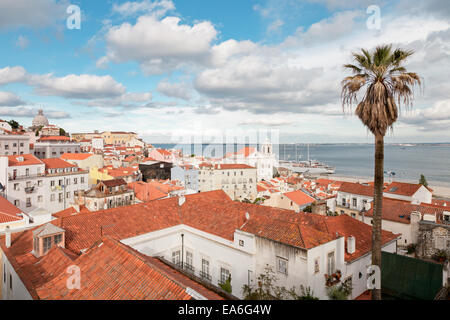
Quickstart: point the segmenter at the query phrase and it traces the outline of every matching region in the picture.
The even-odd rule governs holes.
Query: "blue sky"
[[[381,43],[389,43],[417,51],[407,67],[421,74],[425,82],[425,90],[417,91],[414,111],[404,112],[387,140],[391,142],[450,142],[450,102],[449,97],[450,81],[444,71],[449,69],[450,11],[445,0],[405,1],[272,0],[188,1],[155,0],[127,1],[112,0],[98,1],[38,0],[1,0],[0,5],[0,97],[0,119],[15,119],[27,127],[39,108],[43,108],[51,122],[73,132],[100,130],[135,130],[149,142],[172,142],[175,136],[239,134],[245,135],[251,130],[277,130],[281,142],[333,143],[338,142],[372,142],[372,137],[354,115],[342,113],[339,101],[341,81],[346,75],[341,65],[350,62],[351,52],[361,47],[371,48]],[[68,5],[77,5],[81,10],[81,29],[69,30],[66,25]],[[379,6],[381,15],[381,27],[377,29],[367,27],[369,5]]]

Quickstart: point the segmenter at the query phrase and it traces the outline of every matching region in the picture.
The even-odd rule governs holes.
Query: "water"
[[[395,172],[395,180],[418,182],[421,174],[425,175],[428,182],[437,185],[450,186],[450,145],[424,144],[411,146],[385,145],[385,171]],[[335,175],[340,176],[368,178],[373,177],[374,163],[374,146],[365,144],[319,144],[309,146],[310,159],[320,161],[336,168]],[[245,145],[177,145],[177,148],[182,148],[185,154],[194,154],[199,155],[203,153],[206,156],[221,157],[227,152],[240,150]],[[307,160],[307,145],[280,144],[274,146],[274,152],[279,154],[279,160]],[[154,145],[159,148],[175,148],[173,144]]]

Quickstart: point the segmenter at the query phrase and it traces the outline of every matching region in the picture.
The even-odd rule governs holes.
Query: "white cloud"
[[[117,82],[110,76],[99,76],[86,74],[78,75],[71,74],[63,77],[56,77],[51,74],[45,75],[37,75],[29,76],[28,82],[35,87],[35,92],[41,95],[58,96],[67,98],[80,99],[91,99],[113,97],[119,96],[125,93],[126,89],[123,85]]]
[[[0,29],[9,29],[22,27],[43,28],[54,25],[59,22],[67,16],[65,12],[68,5],[68,1],[44,0],[2,0],[0,3]]]
[[[137,61],[147,74],[158,74],[175,69],[187,64],[203,62],[208,58],[211,42],[216,38],[217,32],[212,24],[207,21],[197,23],[191,26],[186,24],[182,24],[180,18],[176,17],[167,17],[161,20],[153,16],[140,16],[135,25],[125,23],[119,26],[112,27],[106,35],[106,40],[108,49],[107,56],[107,60],[102,59],[102,66],[107,61],[119,63],[129,61]]]
[[[32,118],[37,114],[38,110],[30,107],[19,106],[21,107],[15,107],[11,108],[7,107],[0,107],[0,116],[7,117],[19,117]],[[50,110],[46,110],[45,113],[46,117],[53,119],[66,119],[71,117],[69,113],[62,111]]]
[[[24,36],[20,35],[17,40],[16,42],[16,46],[17,46],[22,49],[23,49],[27,48],[29,44],[29,40]]]
[[[26,78],[26,71],[22,66],[10,67],[9,66],[2,69],[0,69],[0,85],[11,83],[24,81]]]
[[[120,14],[124,16],[130,16],[135,15],[139,13],[150,14],[157,16],[162,16],[168,12],[175,9],[175,6],[171,0],[155,0],[157,1],[143,0],[145,1],[127,2],[119,5],[114,3],[113,7],[113,11]]]
[[[164,80],[160,82],[159,83],[157,87],[158,92],[159,92],[169,97],[171,97],[186,100],[190,100],[191,96],[191,93],[189,88],[186,83],[172,83],[165,80]]]
[[[21,105],[25,103],[15,94],[11,92],[4,92],[0,91],[0,106],[9,106],[11,107]]]

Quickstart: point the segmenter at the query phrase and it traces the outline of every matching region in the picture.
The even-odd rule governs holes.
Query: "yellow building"
[[[114,177],[108,174],[108,170],[102,169],[100,169],[94,166],[90,170],[89,177],[89,181],[90,185],[97,184],[99,180],[100,181],[104,181],[116,179]]]
[[[130,132],[115,132],[107,131],[100,134],[106,144],[111,144],[115,145],[120,144],[125,144],[129,141],[133,139],[138,137],[136,133]]]

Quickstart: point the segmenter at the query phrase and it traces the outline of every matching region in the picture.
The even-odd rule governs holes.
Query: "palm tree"
[[[412,107],[414,85],[422,85],[419,76],[415,73],[407,72],[403,64],[414,52],[400,49],[393,50],[391,45],[377,46],[372,52],[364,49],[357,53],[353,53],[354,64],[345,64],[344,68],[349,70],[354,74],[342,80],[342,91],[341,96],[343,108],[358,105],[355,112],[362,122],[375,136],[374,200],[374,206],[372,240],[372,264],[381,267],[381,240],[382,206],[384,178],[384,137],[387,131],[392,128],[398,117],[401,103],[407,108]],[[374,289],[372,293],[372,299],[381,301],[381,290]],[[359,95],[363,97],[358,100]]]

